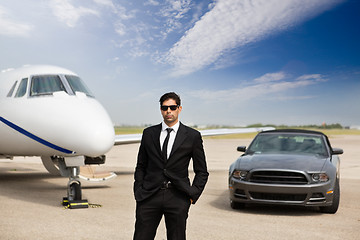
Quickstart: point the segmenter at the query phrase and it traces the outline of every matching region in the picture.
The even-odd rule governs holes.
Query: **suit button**
[[[167,173],[167,169],[164,169],[163,172],[166,173]]]

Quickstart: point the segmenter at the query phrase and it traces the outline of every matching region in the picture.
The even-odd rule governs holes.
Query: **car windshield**
[[[82,92],[86,94],[88,96],[93,97],[92,93],[90,91],[82,81],[79,77],[70,75],[66,75],[65,77],[67,80],[74,93],[77,92]]]
[[[255,154],[268,153],[283,154],[281,153],[292,154],[308,154],[315,155],[328,156],[327,150],[323,138],[320,136],[315,135],[299,134],[290,134],[282,133],[280,134],[261,134],[256,137],[249,147],[250,148],[246,151],[251,154],[255,153]]]

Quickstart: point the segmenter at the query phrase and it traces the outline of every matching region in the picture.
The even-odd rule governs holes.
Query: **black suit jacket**
[[[164,181],[169,180],[175,188],[183,192],[195,203],[200,196],[206,184],[209,175],[207,168],[203,146],[202,138],[199,132],[180,123],[170,155],[166,162],[163,158],[161,152],[160,142],[161,124],[146,128],[143,132],[140,148],[139,149],[137,163],[134,176],[135,180],[134,185],[134,193],[136,201],[143,201],[158,191]],[[190,160],[191,158],[193,162],[193,168],[195,175],[191,185],[188,172]]]

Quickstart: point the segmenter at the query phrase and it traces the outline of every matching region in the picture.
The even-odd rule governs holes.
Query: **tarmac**
[[[52,176],[46,171],[38,157],[18,157],[13,160],[0,160],[0,239],[30,239],[50,239],[54,240],[71,239],[95,240],[102,239],[132,239],[135,219],[135,202],[132,190],[133,176],[139,144],[114,146],[107,156],[107,164],[97,167],[97,171],[114,171],[118,176],[114,179],[102,183],[82,182],[83,190],[83,198],[94,204],[98,204],[102,207],[82,209],[64,209],[61,204],[63,198],[66,194],[66,187],[68,179]],[[333,147],[343,148],[344,154],[340,156],[341,160],[341,197],[339,211],[335,214],[323,214],[315,207],[310,208],[266,205],[248,205],[244,210],[234,210],[230,208],[227,184],[228,166],[242,154],[236,151],[237,146],[250,144],[251,139],[204,139],[204,145],[210,174],[209,181],[199,201],[190,208],[187,230],[187,239],[193,240],[210,239],[218,240],[247,239],[259,240],[268,239],[299,239],[356,240],[360,239],[360,135],[337,135],[329,137]],[[158,229],[156,240],[166,239],[166,232],[163,220]]]

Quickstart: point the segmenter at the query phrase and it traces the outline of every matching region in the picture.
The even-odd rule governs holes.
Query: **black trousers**
[[[161,189],[148,199],[137,203],[136,208],[136,219],[134,236],[133,240],[153,240],[155,237],[157,228],[164,214],[167,233],[167,240],[186,240],[186,220],[187,222],[189,208],[191,203],[189,198],[183,193],[174,188],[169,188],[167,189]]]

